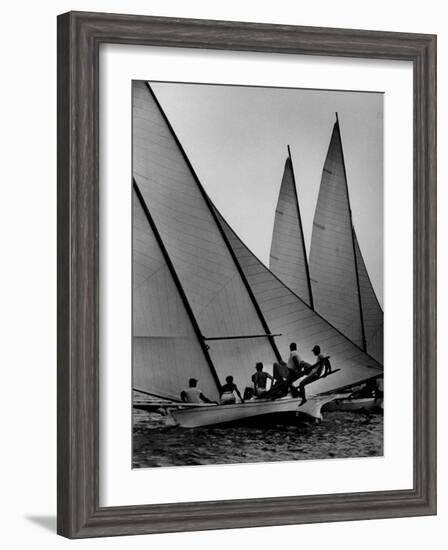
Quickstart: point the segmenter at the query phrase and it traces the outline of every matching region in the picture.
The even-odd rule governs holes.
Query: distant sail
[[[291,157],[289,153],[286,160],[276,211],[270,255],[270,269],[276,275],[296,294],[302,298],[307,304],[313,307],[313,302],[309,276],[308,264],[306,254],[301,218]]]
[[[383,314],[370,281],[353,226],[343,153],[339,124],[337,120],[334,126],[328,151],[323,170],[320,188],[313,225],[310,255],[310,272],[315,309],[350,339],[382,363],[383,359]]]
[[[166,398],[179,399],[181,390],[187,385],[188,378],[195,377],[200,381],[200,386],[206,396],[213,399],[218,399],[218,387],[200,345],[199,341],[168,266],[146,217],[135,191],[133,195],[133,387]]]
[[[206,195],[152,90],[145,82],[133,82],[133,173],[184,291],[202,333],[209,348],[209,354],[222,384],[227,375],[233,375],[237,384],[244,389],[248,383],[258,360],[271,365],[278,355],[274,340],[253,296],[247,283],[217,222]],[[233,339],[234,336],[247,336],[243,339]]]
[[[354,233],[355,249],[359,278],[359,282],[364,325],[366,338],[367,352],[375,358],[378,362],[383,363],[383,312],[371,283],[358,242],[355,231]]]
[[[310,353],[315,344],[320,345],[323,353],[330,356],[333,368],[341,368],[340,372],[314,382],[312,386],[312,393],[323,393],[345,387],[382,374],[382,366],[353,343],[313,310],[287,287],[247,248],[221,216],[217,213],[221,224],[249,283],[266,321],[274,332],[282,334],[276,340],[286,359],[288,357],[290,342],[296,342],[300,353],[304,359],[312,364],[315,357]]]
[[[310,270],[315,309],[356,344],[365,350],[365,340],[360,301],[352,227],[352,222],[339,125],[337,121],[334,126],[328,151],[323,170],[313,226],[310,255]]]

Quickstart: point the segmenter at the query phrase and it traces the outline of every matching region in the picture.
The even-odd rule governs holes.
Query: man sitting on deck
[[[298,390],[293,384],[293,382],[302,377],[308,372],[311,367],[312,366],[305,362],[299,354],[297,348],[297,344],[294,342],[290,344],[290,354],[287,365],[289,372],[288,378],[287,380],[292,396],[295,397],[298,395]]]
[[[294,342],[290,344],[290,355],[288,361],[287,366],[289,370],[289,377],[290,382],[292,382],[303,376],[305,370],[307,365],[308,365],[302,358],[299,354],[297,348],[297,344]]]
[[[273,377],[268,373],[263,370],[263,363],[259,361],[256,365],[256,372],[251,378],[254,385],[254,392],[257,397],[262,397],[267,391],[267,381],[269,378],[272,382]]]
[[[244,403],[244,401],[237,386],[233,381],[233,376],[226,376],[226,384],[222,386],[220,390],[221,404],[235,404],[236,400],[235,393],[236,393],[242,403]]]
[[[273,379],[270,390],[264,393],[263,397],[266,398],[276,399],[281,398],[287,396],[288,392],[290,389],[291,384],[289,381],[291,373],[285,361],[281,360],[278,362],[273,362]],[[293,386],[293,390],[297,392]]]
[[[281,360],[278,362],[273,362],[273,382],[274,386],[280,383],[287,381],[289,376],[289,370],[285,361]]]
[[[180,395],[182,401],[186,403],[205,403],[216,404],[216,402],[212,401],[206,397],[204,395],[201,390],[197,386],[197,379],[193,378],[189,378],[189,387],[183,390]]]
[[[290,345],[290,356],[287,364],[282,360],[273,364],[273,373],[274,383],[271,389],[263,396],[275,399],[286,397],[289,391],[293,397],[297,397],[299,393],[297,389],[292,383],[304,375],[304,368],[309,365],[302,360],[297,350],[297,344],[293,342]]]

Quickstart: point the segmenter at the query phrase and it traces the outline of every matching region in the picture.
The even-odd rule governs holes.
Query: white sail
[[[377,298],[369,277],[355,232],[354,233],[355,249],[359,279],[360,292],[367,351],[371,355],[379,362],[383,364],[383,312]]]
[[[214,340],[206,340],[214,366],[222,384],[227,375],[233,375],[237,384],[243,389],[248,382],[258,360],[271,365],[276,358],[274,340],[268,337],[233,340],[233,336],[259,336],[269,333],[269,329],[260,315],[255,302],[212,211],[208,199],[157,100],[150,87],[144,82],[133,82],[133,174],[156,226],[162,242],[169,256],[203,336]]]
[[[134,189],[133,197],[133,388],[156,395],[179,400],[181,390],[186,386],[189,378],[194,377],[200,381],[200,386],[206,396],[214,399],[218,399],[218,388],[178,289]]]
[[[224,230],[247,279],[263,314],[272,331],[282,335],[275,338],[283,355],[287,359],[290,342],[297,342],[299,352],[305,360],[312,364],[316,358],[310,353],[315,344],[320,345],[323,353],[330,356],[333,368],[342,369],[336,374],[313,382],[311,393],[323,393],[354,384],[382,373],[382,366],[363,351],[313,310],[278,279],[241,241],[220,215],[220,222]]]
[[[315,309],[333,324],[337,328],[381,363],[383,362],[383,313],[372,286],[353,227],[339,124],[336,120],[324,166],[313,225],[310,256],[310,272]]]
[[[296,294],[301,297],[309,305],[313,305],[307,260],[300,211],[298,202],[292,162],[289,155],[286,160],[276,209],[270,256],[270,269],[276,275]]]
[[[324,166],[313,224],[310,254],[310,272],[315,309],[356,344],[361,347],[365,346],[359,294],[351,215],[339,126],[337,121],[334,126],[328,151]]]

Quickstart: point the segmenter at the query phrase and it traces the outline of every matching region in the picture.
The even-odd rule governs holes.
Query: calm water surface
[[[166,428],[160,426],[160,415],[134,410],[133,446],[134,444],[133,463],[134,468],[194,465],[281,461],[358,457],[383,456],[383,415],[379,413],[326,412],[322,424],[317,425],[301,420],[289,425],[280,424],[244,426],[196,428],[198,429]]]

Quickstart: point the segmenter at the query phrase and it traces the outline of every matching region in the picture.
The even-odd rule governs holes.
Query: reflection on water
[[[215,464],[284,461],[296,460],[383,456],[383,415],[378,413],[325,412],[323,424],[317,425],[301,420],[288,425],[282,424],[222,427],[213,427],[190,429],[160,427],[160,415],[134,410],[133,452],[133,466],[137,468]]]

